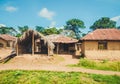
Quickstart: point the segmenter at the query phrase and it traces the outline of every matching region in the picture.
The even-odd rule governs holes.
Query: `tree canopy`
[[[27,26],[22,26],[24,27],[18,26],[18,28],[20,32],[20,34],[22,34],[30,28]]]
[[[17,31],[12,27],[0,27],[0,34],[8,34],[13,35],[17,34]]]
[[[79,30],[85,28],[84,22],[82,20],[76,19],[71,19],[67,21],[65,26],[65,30],[72,30],[75,34],[75,35],[78,40],[81,36],[80,33],[83,33]]]
[[[40,26],[36,26],[36,31],[41,32],[39,33],[43,33],[45,29],[44,27]]]
[[[64,31],[62,29],[58,29],[54,27],[52,28],[45,28],[40,26],[36,26],[36,31],[37,31],[43,34],[44,35],[56,34],[60,34],[60,32]]]
[[[92,26],[90,26],[90,29],[95,30],[95,29],[99,29],[112,28],[116,28],[116,22],[109,19],[111,18],[108,17],[103,17],[98,20],[94,22]]]

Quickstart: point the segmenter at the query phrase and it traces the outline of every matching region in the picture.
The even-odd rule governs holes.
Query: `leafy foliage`
[[[36,26],[36,31],[39,31],[37,32],[43,33],[45,29],[45,28],[40,26]]]
[[[93,23],[93,24],[90,28],[90,29],[95,30],[95,29],[99,29],[112,28],[116,28],[116,22],[109,19],[111,18],[108,17],[103,17],[101,18]]]
[[[18,28],[21,34],[22,34],[30,28],[27,26],[22,26],[24,27],[18,26]]]
[[[18,32],[12,27],[0,27],[0,34],[7,34],[14,35]]]
[[[45,28],[40,26],[36,26],[36,31],[37,31],[45,35],[56,34],[60,34],[63,30],[62,29],[58,29],[54,27],[52,28]]]
[[[81,34],[80,28],[85,28],[84,23],[82,20],[76,19],[71,19],[67,21],[66,24],[65,29],[68,30],[72,30],[75,34],[76,38],[79,39],[81,37],[80,32]]]

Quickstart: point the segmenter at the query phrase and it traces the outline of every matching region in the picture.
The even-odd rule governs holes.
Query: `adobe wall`
[[[0,43],[3,44],[3,48],[6,48],[7,46],[7,42],[5,40],[1,39],[0,38]]]
[[[84,43],[83,41],[82,48],[83,49],[82,52],[85,56],[86,58],[93,59],[99,59],[97,60],[102,59],[100,60],[104,59],[115,60],[120,60],[120,42],[110,41],[108,41],[108,46],[107,44],[108,48],[107,50],[98,50],[98,42],[96,41],[85,41]]]

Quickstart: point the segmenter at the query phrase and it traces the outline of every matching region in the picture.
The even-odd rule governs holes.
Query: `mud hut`
[[[0,48],[8,48],[13,49],[15,47],[15,43],[17,38],[13,36],[6,34],[0,34]]]
[[[96,30],[92,32],[87,34],[87,35],[80,39],[80,40],[82,43],[82,54],[86,57],[90,59],[114,59],[112,60],[116,59],[120,59],[120,30],[114,28],[112,29],[96,29]]]
[[[44,54],[53,55],[54,44],[50,41],[44,36],[40,33],[36,31],[32,30],[29,30],[25,32],[24,33],[21,37],[17,39],[16,47],[16,51],[17,55],[22,54],[24,54],[31,53],[33,56],[35,52],[36,53]]]

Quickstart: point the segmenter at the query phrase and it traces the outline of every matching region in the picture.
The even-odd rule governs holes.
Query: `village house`
[[[16,37],[6,34],[0,34],[0,48],[8,48],[13,49],[15,47]]]
[[[45,36],[48,37],[46,38],[53,42],[55,46],[54,51],[55,54],[67,54],[78,55],[79,54],[80,56],[80,44],[79,44],[77,39],[75,39],[65,36],[56,34],[52,34],[52,35]]]
[[[120,30],[116,29],[96,29],[96,30],[92,32],[87,34],[87,35],[80,39],[80,42],[82,42],[82,46],[81,48],[82,50],[81,49],[82,56],[83,54],[86,58],[93,59],[107,59],[116,60],[120,59]]]

